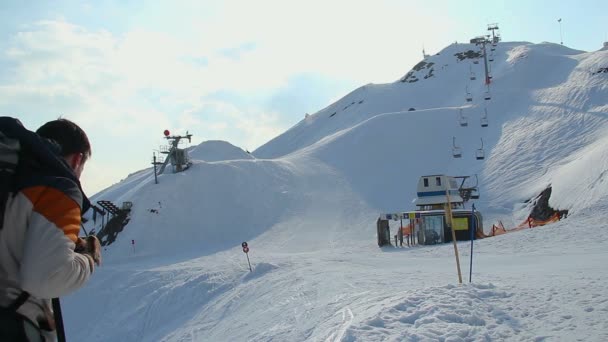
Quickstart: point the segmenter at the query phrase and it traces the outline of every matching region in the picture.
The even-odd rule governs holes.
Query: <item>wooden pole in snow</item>
[[[455,230],[454,229],[452,211],[450,198],[449,193],[449,186],[446,190],[447,203],[447,207],[445,212],[447,220],[451,230],[453,243],[454,247],[457,270],[458,274],[459,284],[462,284],[462,277],[460,265],[459,256],[456,240]]]

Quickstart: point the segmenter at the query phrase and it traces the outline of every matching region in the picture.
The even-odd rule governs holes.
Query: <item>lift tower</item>
[[[183,171],[188,168],[191,164],[186,150],[182,149],[178,147],[182,139],[187,139],[190,143],[192,135],[187,132],[185,136],[175,135],[170,135],[170,131],[166,130],[164,132],[165,139],[167,139],[170,145],[161,146],[160,152],[167,155],[159,170],[158,174],[162,174],[166,166],[170,161],[173,166],[174,173]]]
[[[492,31],[492,38],[491,40],[492,44],[495,44],[499,42],[500,40],[500,35],[501,34],[494,32],[499,30],[498,23],[488,24],[488,31]]]

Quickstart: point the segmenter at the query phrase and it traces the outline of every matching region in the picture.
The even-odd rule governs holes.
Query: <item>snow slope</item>
[[[206,141],[197,146],[190,149],[189,152],[189,156],[193,159],[201,160],[209,162],[221,161],[228,160],[251,159],[254,157],[240,148],[236,147],[225,141],[216,141],[212,140],[210,141]]]
[[[580,52],[557,44],[499,43],[492,64],[491,100],[485,101],[481,65],[455,55],[475,48],[468,44],[451,45],[392,84],[363,86],[304,120],[252,153],[256,158],[224,142],[208,142],[191,149],[195,165],[181,174],[162,174],[156,186],[150,169],[140,171],[95,196],[94,200],[133,201],[132,221],[104,253],[105,266],[99,268],[88,286],[65,299],[64,314],[69,340],[106,341],[410,341],[565,340],[602,341],[608,339],[607,232],[603,227],[608,217],[605,176],[607,165],[608,74],[593,71],[608,66],[608,51]],[[476,241],[472,284],[458,286],[452,245],[379,249],[375,243],[375,221],[380,213],[412,209],[418,176],[437,173],[479,175],[481,197],[475,204],[484,213],[486,229],[499,218],[508,226],[519,223],[528,214],[525,202],[550,185],[554,188],[550,203],[555,208],[571,210],[567,219],[551,225]],[[468,243],[459,243],[463,273],[468,281],[470,250]],[[249,241],[252,273],[240,248],[241,241]],[[463,159],[451,157],[452,136],[463,149]],[[479,120],[484,108],[488,108],[489,128],[480,127]],[[459,127],[457,119],[460,108],[468,118],[468,127]],[[486,160],[474,159],[483,138]],[[471,103],[464,100],[467,86],[474,98]],[[476,73],[477,81],[469,80],[470,69]]]

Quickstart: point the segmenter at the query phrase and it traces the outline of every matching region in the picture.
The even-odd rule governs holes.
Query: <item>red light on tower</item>
[[[170,131],[168,130],[164,130],[164,134],[167,138],[170,134]]]

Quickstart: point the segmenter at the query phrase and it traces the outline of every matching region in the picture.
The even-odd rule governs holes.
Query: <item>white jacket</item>
[[[50,299],[67,295],[84,285],[94,269],[93,260],[88,256],[74,252],[75,245],[81,225],[81,211],[83,196],[75,183],[65,178],[53,178],[49,177],[37,180],[36,185],[26,187],[7,200],[3,227],[0,231],[0,305],[5,307],[10,305],[23,290],[31,294],[28,300],[17,311],[37,324],[47,321],[47,316],[52,314]],[[54,331],[46,335],[54,336]]]

